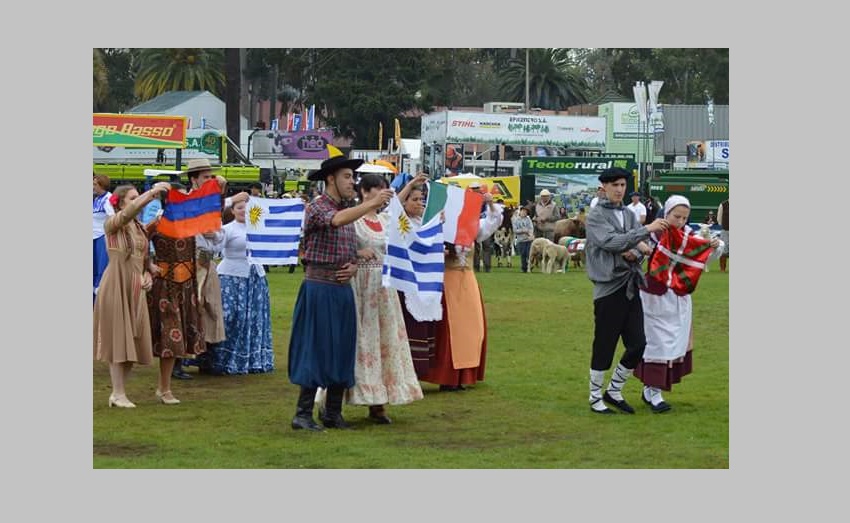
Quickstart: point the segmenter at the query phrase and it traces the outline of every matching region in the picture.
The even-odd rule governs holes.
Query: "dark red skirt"
[[[688,351],[681,361],[675,362],[671,365],[667,363],[649,363],[641,361],[635,369],[634,375],[640,379],[644,385],[658,388],[667,391],[671,390],[673,384],[680,382],[682,378],[692,372],[692,355],[693,351]]]

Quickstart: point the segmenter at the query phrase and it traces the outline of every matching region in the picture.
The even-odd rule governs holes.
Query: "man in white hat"
[[[551,197],[551,193],[546,189],[542,189],[539,194],[539,200],[535,207],[535,215],[533,219],[535,227],[535,238],[544,237],[552,241],[554,240],[554,224],[559,218],[558,210]]]

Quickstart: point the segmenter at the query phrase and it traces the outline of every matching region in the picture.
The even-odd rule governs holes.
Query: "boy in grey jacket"
[[[606,193],[588,213],[586,227],[586,259],[587,275],[594,284],[593,292],[595,327],[590,374],[590,406],[593,413],[614,414],[613,410],[607,408],[605,403],[611,404],[623,412],[633,414],[634,410],[622,397],[622,387],[641,359],[646,343],[639,287],[644,281],[641,264],[644,255],[650,254],[651,250],[645,242],[650,233],[665,230],[669,225],[665,219],[657,219],[648,225],[641,225],[634,214],[623,204],[629,172],[620,168],[612,168],[604,171],[599,177]],[[626,349],[612,376],[607,390],[602,394],[605,372],[611,367],[617,343],[621,335]]]

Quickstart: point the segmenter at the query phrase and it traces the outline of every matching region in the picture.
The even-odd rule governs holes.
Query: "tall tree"
[[[108,70],[105,64],[102,51],[97,48],[93,48],[93,110],[96,112],[102,111],[108,96],[109,91],[108,78]]]
[[[240,50],[237,48],[227,48],[225,51],[225,66],[226,88],[225,94],[226,112],[226,122],[227,136],[232,144],[240,144],[241,139],[240,135],[241,123],[240,105],[242,73],[240,63]],[[235,158],[236,155],[232,145],[228,143],[229,149],[228,158]]]
[[[150,48],[141,50],[139,57],[140,63],[136,80],[135,93],[142,102],[168,91],[183,90],[207,90],[219,96],[224,90],[225,83],[224,68],[224,54],[222,49],[196,48]]]
[[[356,147],[375,147],[379,123],[383,124],[385,137],[389,136],[388,131],[392,126],[393,119],[405,111],[419,106],[416,95],[424,87],[426,71],[426,50],[422,49],[313,49],[314,54],[306,71],[308,101],[317,103],[317,108],[324,106],[324,114],[337,135],[352,137]],[[414,126],[401,120],[403,135]],[[418,120],[414,131],[418,134]]]
[[[109,90],[108,96],[98,110],[105,112],[123,112],[136,104],[137,100],[134,94],[135,68],[137,64],[138,49],[104,48],[100,49],[103,61],[107,69]]]
[[[528,70],[529,80],[529,102],[532,107],[539,107],[543,109],[560,110],[572,105],[586,103],[587,85],[581,70],[575,66],[568,49],[548,48],[530,49]],[[509,62],[502,75],[502,92],[508,101],[524,102],[526,90],[526,69],[525,52],[517,53],[517,57]]]

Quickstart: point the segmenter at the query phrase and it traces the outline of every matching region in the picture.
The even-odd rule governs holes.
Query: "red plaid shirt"
[[[331,226],[331,221],[337,212],[346,208],[342,203],[337,203],[326,194],[322,194],[307,206],[305,213],[304,240],[304,252],[303,259],[309,264],[327,264],[340,267],[350,262],[356,262],[356,236],[355,227],[353,223],[338,227]]]

